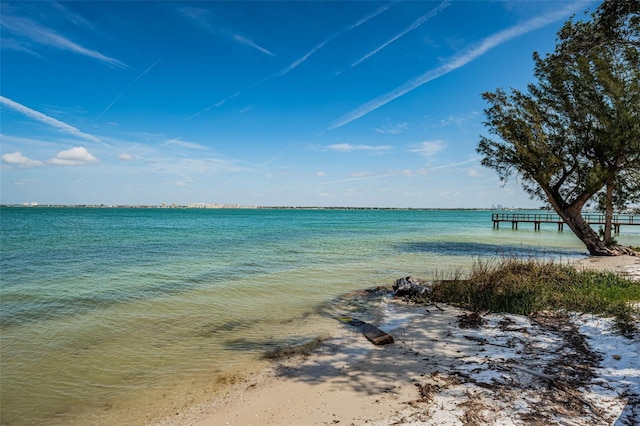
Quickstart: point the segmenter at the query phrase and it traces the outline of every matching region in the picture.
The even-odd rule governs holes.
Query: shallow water
[[[520,230],[493,230],[490,211],[297,210],[96,209],[63,208],[1,208],[0,221],[2,230],[0,316],[0,339],[2,358],[0,393],[0,423],[10,425],[103,424],[146,424],[208,397],[241,372],[259,367],[265,353],[304,342],[336,330],[335,314],[350,307],[333,300],[352,290],[391,284],[398,277],[412,275],[427,279],[467,270],[474,259],[484,256],[520,255],[567,259],[586,255],[584,247],[570,231],[559,233],[553,224],[537,233],[521,224]],[[640,245],[640,230],[623,227],[620,243]]]

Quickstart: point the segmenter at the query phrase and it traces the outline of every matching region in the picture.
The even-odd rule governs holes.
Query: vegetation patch
[[[551,260],[507,258],[474,261],[469,278],[457,277],[447,280],[439,280],[433,283],[424,301],[447,303],[463,307],[473,311],[503,312],[524,315],[528,315],[547,310],[563,310],[589,313],[615,317],[620,330],[626,334],[636,332],[640,297],[640,284],[611,272],[581,271],[570,265],[558,263]]]

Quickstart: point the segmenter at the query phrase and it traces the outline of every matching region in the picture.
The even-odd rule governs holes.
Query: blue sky
[[[600,3],[591,1],[365,1],[205,2],[133,1],[1,2],[0,150],[2,162],[0,203],[102,204],[219,203],[254,205],[420,207],[541,206],[541,202],[529,199],[515,180],[502,187],[493,170],[482,167],[475,149],[481,134],[485,134],[482,93],[500,88],[521,88],[534,81],[532,52],[552,52],[559,27],[574,14],[579,17]]]

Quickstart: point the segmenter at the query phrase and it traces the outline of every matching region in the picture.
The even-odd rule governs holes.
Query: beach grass
[[[570,265],[551,260],[511,258],[494,259],[474,261],[469,277],[455,276],[451,279],[435,280],[428,296],[430,301],[453,304],[475,311],[501,312],[527,315],[546,310],[563,310],[609,316],[614,317],[620,331],[627,335],[637,331],[638,305],[640,301],[640,284],[612,272],[592,271],[581,271]]]

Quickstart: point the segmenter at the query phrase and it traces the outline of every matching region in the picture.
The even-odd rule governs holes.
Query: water
[[[349,291],[388,284],[407,274],[428,278],[467,269],[478,256],[522,255],[568,259],[587,255],[583,245],[571,232],[558,233],[554,223],[536,233],[521,223],[520,230],[492,229],[491,212],[478,211],[110,209],[49,208],[3,208],[0,212],[1,238],[0,348],[1,352],[0,423],[4,425],[148,424],[207,398],[244,373],[261,367],[265,353],[335,332],[337,322],[330,316],[339,308],[333,300]],[[640,246],[640,230],[623,227],[619,243]]]

